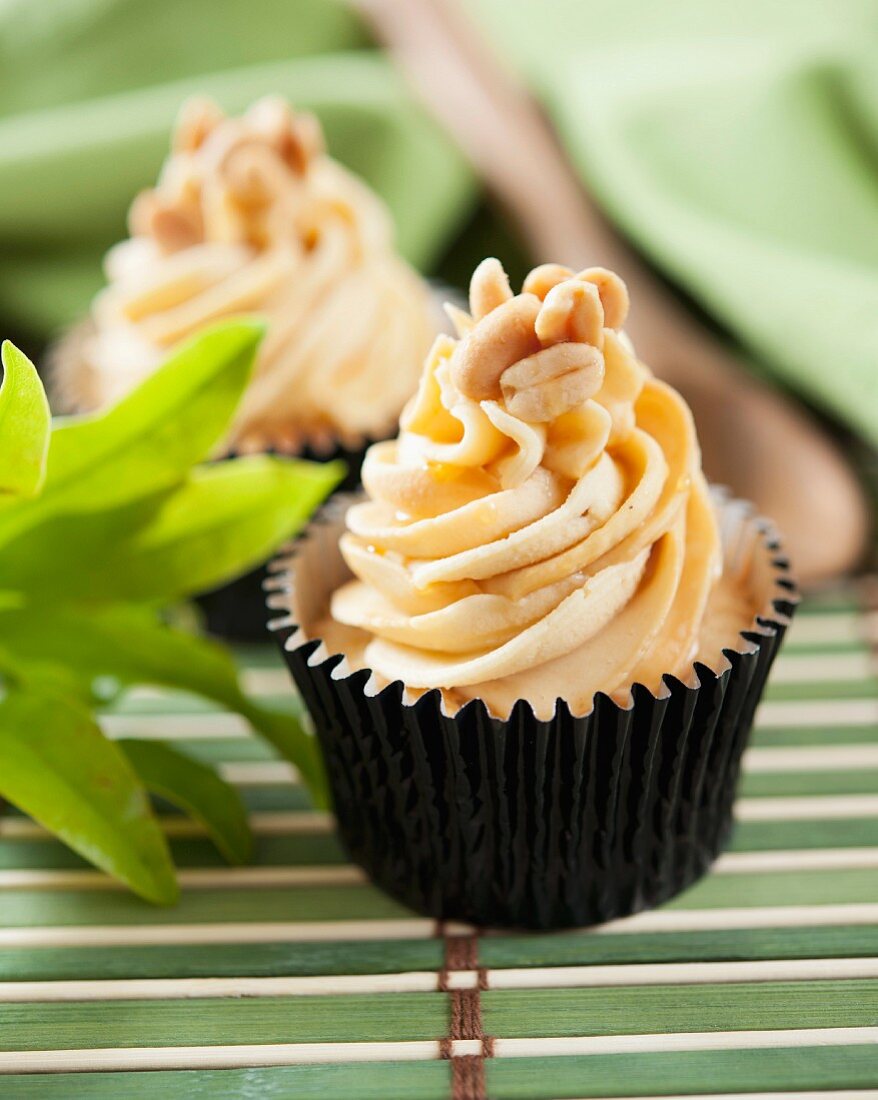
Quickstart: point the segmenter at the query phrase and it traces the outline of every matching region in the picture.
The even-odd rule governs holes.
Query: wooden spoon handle
[[[651,368],[685,393],[698,421],[707,475],[753,501],[780,525],[803,582],[822,580],[850,570],[862,555],[868,532],[868,510],[864,494],[839,447],[815,420],[782,394],[747,374],[739,361],[650,270],[589,201],[552,130],[532,99],[496,58],[458,7],[449,0],[359,0],[359,5],[420,96],[518,226],[538,261],[552,260],[578,267],[595,262],[617,270],[628,284],[634,306],[626,328]]]

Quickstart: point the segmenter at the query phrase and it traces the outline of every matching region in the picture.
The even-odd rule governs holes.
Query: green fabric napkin
[[[170,128],[182,100],[196,92],[212,94],[226,110],[237,112],[261,95],[275,91],[320,115],[333,154],[364,176],[387,201],[396,220],[400,250],[418,266],[428,267],[469,213],[477,189],[462,158],[426,114],[412,103],[401,80],[378,51],[368,48],[360,26],[341,4],[324,0],[51,0],[0,0],[0,332],[23,332],[43,341],[84,312],[102,282],[101,257],[108,246],[125,235],[125,213],[135,193],[153,182],[168,148]]]
[[[873,0],[613,0],[462,0],[497,49],[516,64],[549,109],[592,193],[648,257],[742,343],[759,366],[878,443],[878,8]],[[267,91],[278,91],[321,115],[334,154],[365,176],[387,200],[396,219],[403,253],[426,270],[459,233],[479,191],[470,171],[442,133],[410,99],[403,84],[340,1],[321,0],[0,0],[0,329],[46,338],[83,311],[102,280],[99,257],[124,231],[124,213],[133,194],[154,179],[179,102],[193,91],[207,91],[233,111]]]
[[[496,47],[515,61],[547,104],[575,161],[603,208],[659,267],[680,285],[779,378],[878,443],[878,6],[871,0],[738,0],[732,4],[698,0],[615,0],[610,4],[582,0],[478,0],[473,5]]]

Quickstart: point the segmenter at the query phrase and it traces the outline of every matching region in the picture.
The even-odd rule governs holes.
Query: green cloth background
[[[415,107],[384,57],[368,45],[359,24],[342,5],[331,0],[0,0],[0,326],[44,340],[85,310],[102,281],[101,258],[106,248],[125,234],[125,212],[136,191],[152,183],[168,149],[169,132],[180,103],[192,93],[208,92],[229,111],[236,112],[261,95],[276,91],[321,116],[332,151],[368,179],[387,200],[397,221],[400,248],[415,264],[428,268],[470,211],[476,188],[462,158],[421,110]]]
[[[546,102],[579,168],[606,211],[661,269],[742,342],[765,368],[878,444],[878,4],[873,0],[544,0],[477,0],[476,6],[496,46],[516,62]]]
[[[876,443],[878,439],[878,5],[873,0],[471,0],[466,5],[497,48],[519,69],[545,103],[585,180],[608,213],[656,264],[751,353],[756,363]],[[83,310],[101,281],[99,255],[124,232],[124,212],[132,194],[154,178],[176,109],[185,94],[205,89],[234,111],[265,91],[279,91],[322,116],[334,154],[362,173],[386,198],[397,220],[402,250],[427,271],[461,231],[478,197],[478,185],[455,150],[407,95],[401,82],[340,2],[326,0],[0,0],[0,327],[45,339]]]

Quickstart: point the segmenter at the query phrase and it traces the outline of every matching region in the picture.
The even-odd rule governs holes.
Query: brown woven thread
[[[485,1084],[484,1061],[483,1055],[467,1055],[453,1058],[451,1062],[452,1072],[452,1100],[487,1100],[487,1096]]]
[[[440,1057],[451,1061],[452,1079],[451,1100],[487,1100],[484,1065],[485,1058],[494,1057],[494,1039],[484,1034],[481,1004],[481,991],[488,988],[487,970],[478,965],[478,941],[476,935],[448,935],[440,922],[435,933],[444,940],[444,965],[438,976],[438,989],[450,996],[450,1036],[440,1041]],[[450,973],[473,970],[477,975],[477,987],[469,989],[449,989]],[[457,1056],[453,1055],[453,1041],[458,1040],[477,1040],[481,1045],[480,1054]]]
[[[481,1042],[484,1038],[481,1014],[480,991],[477,987],[473,989],[455,990],[451,991],[451,1035],[453,1039],[477,1040]]]
[[[476,970],[478,966],[478,944],[476,935],[456,935],[445,937],[445,958],[444,971]]]

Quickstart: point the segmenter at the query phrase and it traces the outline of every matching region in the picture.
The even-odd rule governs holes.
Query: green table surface
[[[437,1100],[444,1097],[559,1098],[809,1094],[865,1098],[878,1086],[878,688],[868,639],[874,625],[853,588],[807,602],[779,659],[745,763],[733,841],[709,876],[661,909],[585,933],[471,935],[464,927],[440,929],[384,896],[345,861],[329,816],[312,812],[294,773],[232,718],[186,696],[133,692],[106,721],[111,734],[172,739],[238,783],[253,814],[258,853],[251,867],[227,869],[198,828],[178,816],[165,818],[184,886],[183,901],[171,910],[154,909],[131,897],[20,816],[0,820],[0,1097],[14,1098],[281,1098]],[[268,647],[240,652],[248,684],[260,696],[288,696],[291,689],[276,653]],[[450,1044],[453,1005],[477,998],[484,1037]],[[469,994],[440,989],[449,937],[463,937],[471,954],[454,981]]]

